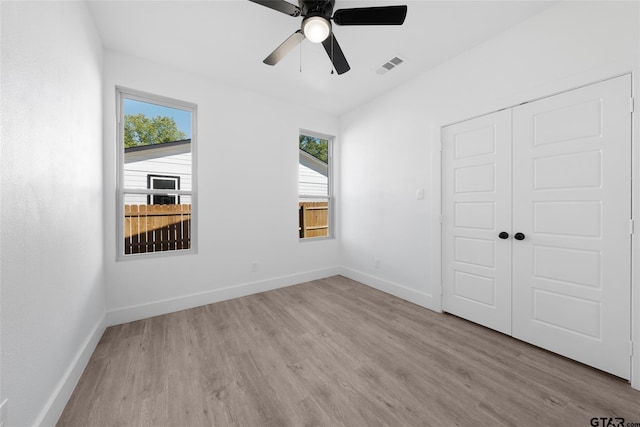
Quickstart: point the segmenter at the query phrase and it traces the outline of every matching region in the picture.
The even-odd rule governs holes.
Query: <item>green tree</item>
[[[126,148],[140,146],[156,144],[167,142],[183,140],[187,138],[186,134],[178,129],[176,124],[173,118],[164,116],[158,116],[150,118],[143,114],[136,114],[134,115],[125,115],[124,136]]]
[[[328,163],[328,142],[327,140],[309,136],[305,135],[299,135],[299,148],[311,155],[315,157],[325,163]]]

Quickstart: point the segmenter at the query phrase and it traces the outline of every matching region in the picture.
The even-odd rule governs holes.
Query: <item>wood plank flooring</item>
[[[593,417],[622,417],[626,423],[640,423],[640,394],[624,381],[450,315],[435,313],[345,278],[339,276],[108,328],[101,340],[57,425],[82,427],[99,426],[352,426],[590,426]]]

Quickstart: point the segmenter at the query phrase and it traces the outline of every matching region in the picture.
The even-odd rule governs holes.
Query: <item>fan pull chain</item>
[[[331,39],[331,66],[332,64],[331,71],[331,75],[333,75],[335,66],[334,65],[334,36],[332,30],[330,35]]]
[[[302,43],[300,43],[299,46],[300,55],[299,56],[300,60],[299,61],[299,72],[302,73]]]

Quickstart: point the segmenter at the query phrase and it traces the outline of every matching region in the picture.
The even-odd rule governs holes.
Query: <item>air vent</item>
[[[392,70],[404,62],[406,62],[404,60],[396,56],[392,58],[380,66],[376,71],[377,74],[382,75]]]

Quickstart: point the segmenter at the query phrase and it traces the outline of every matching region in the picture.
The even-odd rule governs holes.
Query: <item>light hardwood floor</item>
[[[108,328],[98,346],[59,421],[57,426],[266,426],[566,426],[590,426],[592,417],[623,417],[626,423],[640,423],[640,393],[619,379],[455,317],[436,313],[339,276]]]

